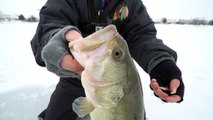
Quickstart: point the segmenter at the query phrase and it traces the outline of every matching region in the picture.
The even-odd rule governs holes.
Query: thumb
[[[177,90],[180,85],[180,80],[176,79],[172,79],[172,81],[170,83],[170,88],[171,94],[176,94]]]
[[[61,62],[61,67],[66,70],[67,70],[80,74],[83,70],[84,68],[77,62],[79,61],[76,61],[72,55],[68,54],[66,55],[65,55]]]

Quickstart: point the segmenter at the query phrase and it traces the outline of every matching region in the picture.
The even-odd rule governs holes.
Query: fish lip
[[[100,31],[98,31],[90,35],[85,38],[80,38],[69,43],[69,45],[68,45],[70,49],[78,52],[85,52],[93,50],[97,48],[98,48],[104,44],[108,43],[112,38],[116,36],[117,31],[115,26],[111,24],[112,25],[109,25],[104,29]],[[100,36],[99,34],[105,33],[103,32],[105,32],[109,33],[106,35],[111,37],[109,39],[107,36],[107,39]],[[77,44],[75,43],[83,45],[85,47],[81,47],[77,45],[78,46],[74,45]],[[85,42],[90,43],[92,44],[85,44]],[[89,39],[93,39],[92,41]],[[108,30],[110,32],[107,32]]]

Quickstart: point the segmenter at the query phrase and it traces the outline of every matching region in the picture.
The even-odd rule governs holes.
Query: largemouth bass
[[[75,58],[84,68],[84,70],[81,75],[81,80],[85,91],[86,97],[80,97],[76,99],[73,103],[73,109],[80,118],[90,114],[91,120],[145,120],[145,112],[144,107],[142,87],[139,75],[132,58],[129,52],[127,43],[117,31],[115,25],[109,25],[103,29],[94,33],[88,37],[77,40],[70,43],[69,44],[70,49],[72,54]]]

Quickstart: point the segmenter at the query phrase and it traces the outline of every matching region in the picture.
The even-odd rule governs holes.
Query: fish
[[[108,25],[102,29],[92,34],[87,37],[76,40],[69,43],[69,46],[71,53],[74,57],[84,68],[81,74],[81,79],[82,85],[84,89],[86,97],[80,97],[76,98],[72,104],[72,109],[80,118],[84,118],[89,115],[91,120],[144,120],[146,119],[144,103],[143,96],[142,85],[139,74],[136,68],[133,58],[131,57],[127,43],[124,39],[118,32],[115,25]]]

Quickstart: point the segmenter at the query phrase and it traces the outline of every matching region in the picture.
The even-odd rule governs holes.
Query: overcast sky
[[[149,13],[152,18],[160,18],[164,17],[169,18],[176,19],[180,18],[185,19],[200,18],[209,19],[213,19],[213,12],[212,14],[213,8],[213,0],[142,0],[146,6]],[[0,11],[6,14],[10,14],[17,15],[22,14],[25,16],[36,15],[37,17],[38,13],[38,9],[40,9],[42,5],[47,1],[45,0],[0,0]]]
[[[155,18],[160,18],[164,17],[169,18],[182,18],[186,19],[199,18],[209,19],[213,19],[213,12],[212,14],[213,8],[213,0],[142,0],[146,6],[148,11],[150,15],[151,16]]]

